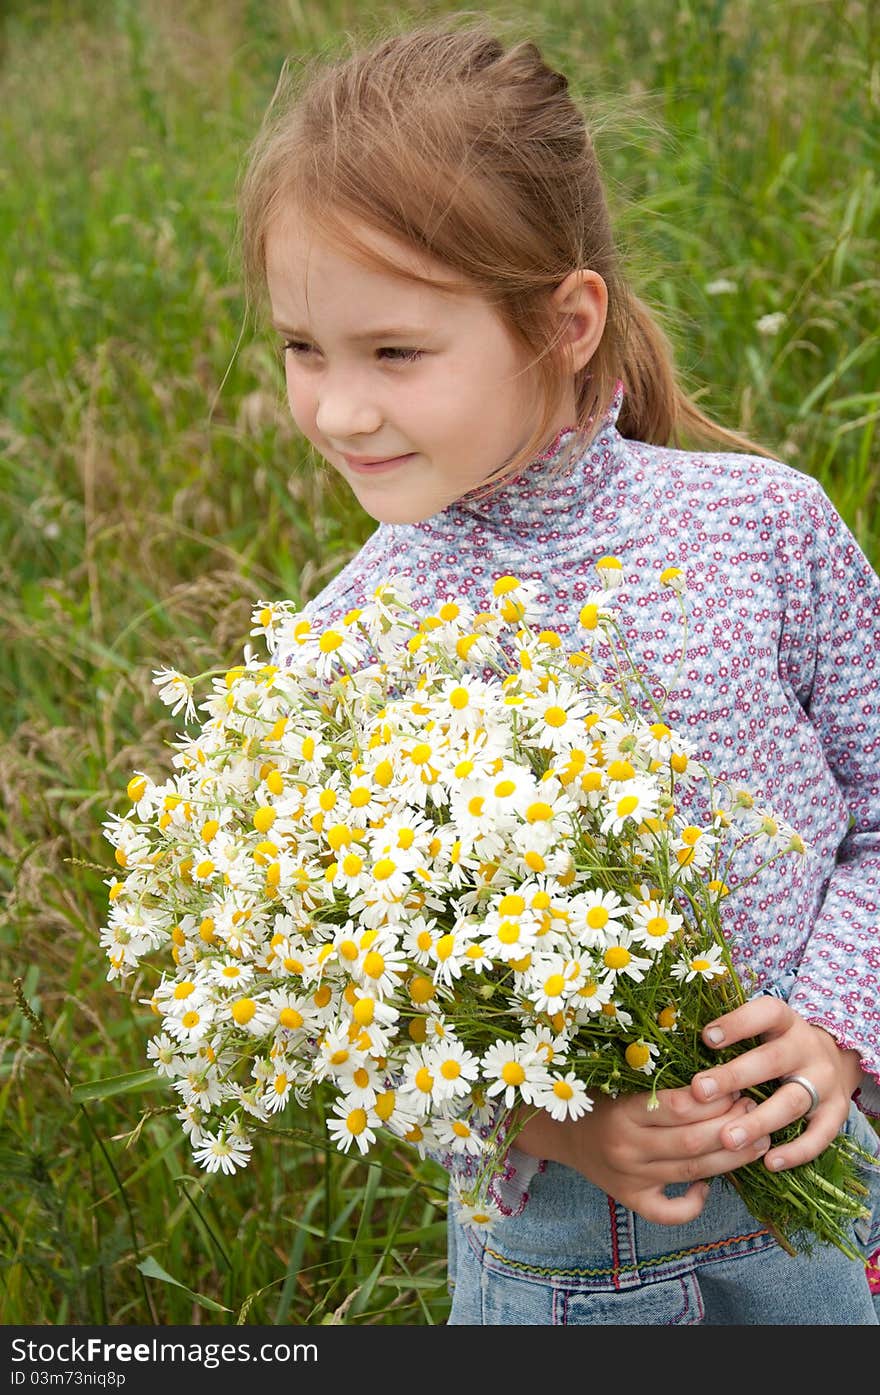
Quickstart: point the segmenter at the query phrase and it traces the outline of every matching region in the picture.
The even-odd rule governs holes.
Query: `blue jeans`
[[[871,1293],[865,1266],[830,1246],[816,1247],[810,1255],[789,1256],[750,1214],[731,1187],[715,1179],[701,1217],[683,1226],[667,1226],[647,1222],[609,1197],[573,1170],[551,1162],[532,1182],[529,1199],[521,1214],[479,1233],[459,1223],[450,1197],[448,1282],[452,1295],[450,1325],[787,1325],[880,1325],[880,1295]],[[867,1259],[880,1249],[880,1169],[864,1173],[873,1218],[855,1225],[852,1237]],[[876,1155],[880,1149],[880,1138],[854,1104],[844,1128]]]

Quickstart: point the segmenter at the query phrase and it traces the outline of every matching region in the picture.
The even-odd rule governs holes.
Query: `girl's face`
[[[361,264],[312,233],[289,212],[278,216],[266,240],[267,279],[275,325],[284,338],[288,400],[298,428],[349,484],[365,511],[380,522],[410,523],[426,519],[475,488],[525,444],[535,424],[538,399],[528,354],[515,343],[491,305],[475,292],[452,293]],[[380,233],[357,229],[364,241],[393,256],[398,264],[448,279],[446,268]],[[573,393],[551,435],[575,420]]]

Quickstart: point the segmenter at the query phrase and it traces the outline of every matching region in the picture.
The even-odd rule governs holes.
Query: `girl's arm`
[[[820,487],[811,481],[800,512],[800,555],[793,559],[801,580],[790,615],[789,641],[780,655],[780,673],[790,682],[818,738],[849,818],[849,828],[838,849],[821,906],[795,972],[787,1004],[769,996],[757,998],[712,1025],[725,1035],[706,1044],[718,1046],[760,1034],[763,1044],[723,1066],[702,1073],[691,1082],[695,1098],[705,1098],[706,1083],[723,1093],[793,1074],[805,1076],[816,1088],[821,1102],[796,1142],[766,1153],[767,1167],[791,1167],[812,1159],[830,1142],[846,1115],[853,1093],[864,1111],[880,1115],[880,725],[880,580]],[[803,1087],[792,1082],[779,1088],[742,1126],[743,1146],[803,1114],[811,1101]],[[723,1139],[733,1148],[740,1136],[727,1129]]]
[[[840,845],[821,908],[799,964],[789,1003],[804,1019],[828,1032],[841,1048],[857,1052],[865,1075],[860,1088],[860,1102],[867,1111],[880,1114],[880,740],[880,579],[822,490],[816,486],[804,509],[805,561],[810,613],[800,646],[792,651],[792,666],[800,678],[799,695],[849,812],[849,831]]]

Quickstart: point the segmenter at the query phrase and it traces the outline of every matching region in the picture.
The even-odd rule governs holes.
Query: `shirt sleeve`
[[[880,1115],[880,579],[819,485],[806,494],[802,528],[806,623],[801,631],[798,696],[821,742],[824,756],[848,810],[848,830],[839,846],[819,912],[805,945],[789,1002],[804,1018],[828,1031],[843,1048],[858,1050],[864,1074],[856,1098],[865,1112]]]

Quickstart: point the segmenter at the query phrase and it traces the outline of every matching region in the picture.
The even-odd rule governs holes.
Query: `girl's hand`
[[[694,1100],[727,1099],[732,1091],[740,1091],[794,1074],[806,1076],[817,1091],[820,1103],[803,1132],[793,1141],[765,1153],[763,1162],[771,1170],[790,1168],[812,1160],[830,1144],[848,1114],[851,1098],[861,1075],[858,1052],[840,1048],[832,1036],[822,1028],[810,1024],[782,1000],[764,994],[708,1024],[702,1034],[707,1045],[718,1048],[752,1037],[763,1037],[762,1043],[728,1062],[694,1076],[690,1086]],[[771,1134],[805,1115],[811,1100],[805,1088],[794,1081],[780,1085],[771,1096],[742,1118],[722,1124],[721,1142],[733,1155],[747,1161],[753,1156],[755,1140]]]
[[[531,1115],[513,1142],[531,1156],[550,1159],[572,1167],[612,1197],[650,1222],[673,1225],[693,1220],[702,1212],[709,1191],[705,1179],[732,1170],[760,1156],[770,1144],[769,1137],[759,1136],[733,1153],[720,1138],[742,1122],[755,1102],[737,1097],[736,1093],[718,1093],[708,1103],[697,1100],[689,1087],[657,1091],[657,1109],[649,1110],[649,1092],[610,1098],[597,1093],[592,1110],[576,1121],[556,1122],[543,1110]],[[664,1189],[670,1183],[691,1183],[683,1195],[669,1198]]]

